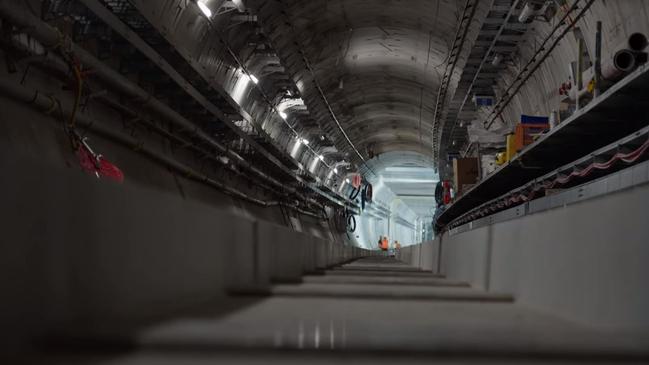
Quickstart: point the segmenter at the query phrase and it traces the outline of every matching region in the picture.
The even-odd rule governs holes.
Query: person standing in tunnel
[[[387,251],[388,249],[389,244],[387,236],[383,236],[380,242],[380,247],[382,251]]]

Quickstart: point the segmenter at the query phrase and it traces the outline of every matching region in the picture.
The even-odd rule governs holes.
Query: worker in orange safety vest
[[[383,236],[380,242],[380,249],[383,251],[387,251],[388,249],[388,240],[387,236]]]

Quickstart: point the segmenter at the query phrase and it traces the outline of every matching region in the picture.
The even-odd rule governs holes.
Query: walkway
[[[76,335],[74,344],[89,344],[88,351],[73,356],[63,353],[56,356],[62,364],[88,363],[97,364],[209,364],[224,363],[266,364],[270,363],[315,364],[348,361],[356,364],[429,363],[432,356],[444,363],[539,363],[546,360],[566,360],[587,363],[602,359],[616,363],[624,359],[632,360],[634,355],[646,354],[649,343],[638,336],[604,334],[517,306],[509,295],[476,290],[463,282],[449,280],[431,273],[414,269],[391,258],[378,257],[362,259],[321,272],[304,276],[301,283],[279,284],[272,287],[270,295],[249,295],[230,298],[230,308],[216,313],[208,312],[161,322],[121,333],[103,329]]]

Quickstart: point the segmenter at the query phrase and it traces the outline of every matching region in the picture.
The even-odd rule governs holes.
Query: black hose
[[[360,186],[359,188],[354,188],[354,190],[350,193],[350,197],[349,195],[350,200],[355,200],[358,196],[361,190]]]
[[[349,214],[347,217],[347,228],[349,232],[355,232],[357,225],[357,223],[354,215],[353,214]]]
[[[372,202],[373,198],[373,188],[372,184],[368,183],[365,187],[363,192],[364,198],[365,196],[365,201],[370,202]]]
[[[435,188],[435,200],[438,206],[441,205],[442,205],[443,199],[444,188],[443,187],[443,183],[440,179],[437,184]]]
[[[342,233],[347,231],[347,214],[345,210],[343,209],[337,209],[334,214],[334,226],[337,231]]]

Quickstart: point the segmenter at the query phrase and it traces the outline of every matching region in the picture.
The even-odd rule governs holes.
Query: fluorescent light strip
[[[212,12],[209,8],[204,2],[204,0],[198,0],[197,3],[198,6],[201,11],[206,17],[211,18],[212,14]]]
[[[383,178],[384,183],[385,182],[404,183],[429,183],[433,184],[438,182],[438,180],[417,179],[397,178]]]

